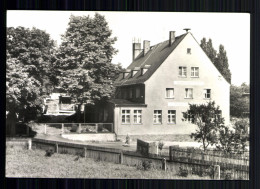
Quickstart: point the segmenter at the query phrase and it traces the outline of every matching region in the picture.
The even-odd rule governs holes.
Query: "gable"
[[[155,71],[150,79],[154,81],[158,80],[158,77],[162,77],[166,81],[174,79],[175,80],[185,81],[192,80],[192,81],[201,80],[207,81],[208,80],[221,80],[221,83],[231,85],[227,81],[218,70],[208,57],[199,44],[190,32],[178,45],[169,55],[156,71]],[[199,67],[200,71],[200,75],[198,79],[190,78],[191,71],[191,67]],[[187,67],[187,72],[189,72],[187,78],[179,77],[179,66]],[[191,50],[190,54],[187,52],[189,48]]]

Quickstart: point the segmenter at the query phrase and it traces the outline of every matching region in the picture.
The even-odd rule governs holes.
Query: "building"
[[[63,91],[61,91],[57,88],[53,90],[53,91],[48,97],[44,99],[43,112],[46,115],[57,115],[55,116],[62,115],[66,115],[68,116],[73,114],[76,112],[75,109],[75,104],[71,102],[71,97],[68,95]]]
[[[153,46],[150,46],[150,41],[143,41],[143,47],[141,50],[141,43],[133,42],[133,61],[128,67],[125,72],[121,74],[115,83],[116,89],[116,97],[109,102],[102,115],[106,115],[106,120],[113,120],[114,124],[114,132],[118,135],[123,135],[130,134],[134,135],[153,134],[189,134],[195,130],[196,126],[190,122],[190,119],[184,121],[182,112],[186,111],[189,103],[194,103],[201,104],[213,100],[220,106],[222,116],[225,118],[225,124],[229,124],[230,85],[221,74],[210,60],[192,34],[188,31],[184,34],[176,37],[174,31],[169,32],[169,39]]]

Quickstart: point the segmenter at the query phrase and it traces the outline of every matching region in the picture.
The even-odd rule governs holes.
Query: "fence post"
[[[214,165],[214,172],[213,179],[218,180],[220,180],[220,166],[218,165]]]
[[[57,154],[58,152],[58,143],[55,144],[56,152]]]
[[[120,157],[120,164],[123,164],[123,152],[121,150]]]
[[[61,134],[65,133],[64,132],[64,123],[62,123]]]
[[[32,140],[30,138],[28,141],[28,149],[31,150],[32,146]]]
[[[98,124],[95,124],[96,128],[96,133],[98,133]]]
[[[87,155],[87,149],[88,148],[84,147],[84,156],[86,159]]]
[[[44,134],[47,134],[46,125],[45,123],[44,126]]]
[[[27,126],[26,129],[26,135],[29,136],[29,126]]]
[[[162,170],[166,171],[166,166],[167,168],[166,163],[166,159],[164,157],[162,160]]]

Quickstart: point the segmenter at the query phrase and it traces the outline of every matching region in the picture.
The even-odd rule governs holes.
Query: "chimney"
[[[141,47],[141,43],[139,42],[134,41],[133,44],[133,61],[134,61],[136,57],[140,54],[142,50]]]
[[[187,31],[186,32],[186,33],[190,32],[188,31],[192,29],[189,28],[184,28],[183,30]]]
[[[170,31],[169,34],[169,46],[171,46],[175,40],[175,31]]]
[[[146,40],[144,40],[143,43],[143,50],[144,54],[143,52],[144,56],[145,56],[150,49],[150,41]]]

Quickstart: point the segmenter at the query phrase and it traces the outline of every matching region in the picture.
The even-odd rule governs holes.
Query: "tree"
[[[219,52],[216,51],[213,46],[212,39],[211,41],[210,37],[207,43],[206,38],[203,38],[200,45],[209,58],[219,71],[228,82],[231,83],[231,73],[229,69],[228,59],[226,54],[227,54],[222,44],[220,44],[219,48]]]
[[[244,83],[239,86],[231,85],[230,90],[230,112],[231,116],[238,117],[243,117],[243,113],[245,112],[249,112],[249,98],[244,97],[243,94],[245,93],[249,93],[249,86],[245,83]]]
[[[112,33],[108,26],[104,16],[96,13],[94,18],[83,16],[75,16],[71,15],[67,30],[63,36],[61,45],[59,48],[55,65],[59,72],[59,76],[60,86],[70,94],[79,105],[86,104],[95,104],[109,99],[114,91],[113,82],[120,72],[121,67],[111,63],[112,57],[116,52],[112,45],[115,43],[116,39],[111,37]]]
[[[226,80],[230,83],[231,83],[231,73],[229,69],[228,59],[226,53],[226,52],[223,45],[220,44],[219,49],[219,51],[216,58],[215,63],[214,63],[217,68]]]
[[[29,118],[29,113],[35,115],[41,104],[41,100],[45,92],[45,84],[48,83],[55,84],[55,75],[54,70],[51,64],[55,58],[53,55],[54,50],[54,43],[46,32],[35,28],[30,29],[22,27],[13,28],[8,26],[7,30],[6,51],[7,55],[6,68],[6,110],[12,114],[18,113],[20,117]]]
[[[248,130],[249,126],[249,124],[247,120],[240,120],[236,122],[234,126],[234,130],[232,130],[225,126],[221,128],[219,132],[218,143],[216,146],[217,149],[222,151],[226,154],[237,153],[243,153],[246,149],[247,144],[249,140]]]
[[[203,150],[206,151],[207,147],[216,143],[217,141],[217,134],[218,130],[222,127],[224,123],[224,119],[220,115],[220,111],[219,106],[215,106],[215,102],[213,101],[214,102],[209,102],[206,104],[199,104],[201,105],[193,104],[189,104],[189,109],[185,112],[183,112],[183,116],[186,120],[187,119],[192,116],[194,124],[196,124],[198,127],[194,133],[191,133],[190,137],[195,139],[195,141],[202,142],[203,146]]]

